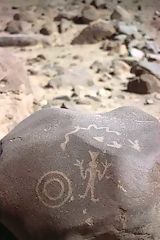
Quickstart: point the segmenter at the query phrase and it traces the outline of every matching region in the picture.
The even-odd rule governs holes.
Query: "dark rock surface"
[[[25,240],[40,239],[72,239],[73,235],[83,239],[94,239],[137,240],[154,240],[159,239],[159,207],[160,189],[159,185],[160,177],[159,171],[160,151],[159,147],[160,131],[160,123],[152,116],[134,107],[122,107],[106,113],[92,113],[88,114],[64,109],[47,109],[36,113],[22,122],[2,140],[2,148],[3,152],[0,158],[0,221],[20,239]]]

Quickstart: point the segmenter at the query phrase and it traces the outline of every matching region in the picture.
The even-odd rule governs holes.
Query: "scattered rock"
[[[21,14],[17,13],[13,15],[13,20],[19,21],[20,19],[20,15]]]
[[[102,73],[106,72],[109,73],[111,71],[112,61],[108,60],[106,61],[101,62],[99,61],[94,61],[90,67],[90,69],[94,70],[95,73]]]
[[[144,105],[150,105],[154,104],[154,103],[153,99],[147,98],[145,101]]]
[[[100,102],[100,100],[97,96],[93,96],[89,94],[86,94],[85,97],[97,102]]]
[[[72,26],[71,21],[68,20],[63,18],[63,20],[62,18],[58,26],[58,31],[59,33],[63,33],[67,31],[69,28],[70,30],[71,24]]]
[[[146,57],[150,63],[150,61],[156,61],[160,62],[160,54],[156,54],[148,53],[147,52]]]
[[[44,88],[49,89],[49,88],[53,88],[54,90],[55,86],[54,81],[52,78],[51,81],[50,79],[46,85],[44,85]]]
[[[59,107],[61,108],[68,109],[68,108],[65,103],[61,103],[63,104]]]
[[[31,23],[35,23],[37,20],[37,15],[36,17],[35,11],[31,10],[23,10],[19,13],[17,13],[14,15],[14,19],[16,20],[20,20],[25,21]]]
[[[119,55],[122,57],[128,56],[128,50],[125,44],[121,44],[123,45],[120,45],[119,51]]]
[[[149,40],[145,42],[145,47],[150,51],[155,54],[158,54],[160,52],[160,48],[156,43],[155,41],[151,41],[151,39],[149,42]]]
[[[124,56],[128,56],[128,51],[125,45],[123,44],[121,44],[121,42],[117,40],[116,41],[112,41],[106,40],[102,43],[102,46],[100,48],[103,50],[108,51],[110,55],[116,54],[117,55]]]
[[[22,28],[21,23],[20,21],[12,21],[8,22],[6,26],[5,31],[11,34],[17,34],[22,32]]]
[[[53,100],[57,100],[70,101],[70,97],[66,95],[62,95],[64,96],[58,96],[53,99]]]
[[[123,6],[118,5],[115,9],[111,15],[111,19],[117,20],[119,21],[132,22],[133,18],[132,14],[127,11],[127,10],[122,7]]]
[[[81,15],[81,23],[87,24],[94,21],[98,20],[100,16],[99,13],[94,6],[90,5],[86,5],[82,10]]]
[[[79,9],[73,9],[75,10],[61,12],[57,14],[54,18],[54,21],[61,21],[62,19],[66,19],[72,21],[76,23],[77,19],[81,18],[80,17],[80,14]]]
[[[45,44],[46,40],[45,40],[38,35],[35,35],[31,34],[33,35],[23,34],[15,34],[13,35],[0,35],[0,46],[2,47],[6,47],[13,46],[18,47],[33,46],[41,42],[43,43],[44,42]]]
[[[47,23],[43,25],[42,26],[39,32],[40,32],[40,34],[48,36],[52,34],[55,29],[55,25],[54,27],[53,23]]]
[[[130,77],[131,74],[130,73],[131,68],[130,65],[129,65],[123,61],[119,60],[114,60],[113,63],[113,71],[114,75],[121,78]]]
[[[119,34],[115,36],[115,40],[119,40],[122,44],[126,42],[124,41],[128,38],[127,37],[125,34]]]
[[[157,77],[158,78],[160,79],[160,62],[150,62],[145,59],[144,61],[139,62],[139,66],[140,66],[147,70]]]
[[[128,82],[127,91],[130,92],[141,94],[147,94],[155,92],[160,92],[160,83],[158,79],[154,76],[150,74],[146,73],[147,74],[142,74],[140,77],[135,79]]]
[[[139,61],[143,59],[145,55],[144,52],[136,48],[133,48],[129,49],[129,52],[132,57],[137,61]]]
[[[104,40],[108,38],[110,39],[116,32],[116,31],[112,23],[103,20],[99,20],[97,21],[92,23],[81,31],[78,36],[77,36],[73,39],[72,44],[93,44],[100,41]]]
[[[129,48],[136,48],[141,49],[139,50],[145,49],[145,43],[146,45],[145,40],[146,39],[133,39],[129,42],[128,47]]]
[[[118,22],[117,27],[119,32],[127,35],[132,35],[136,36],[138,34],[138,30],[136,26],[131,24],[128,24],[124,22]]]
[[[93,0],[92,2],[92,6],[93,4],[96,8],[101,9],[106,9],[107,7],[107,5],[106,0]]]

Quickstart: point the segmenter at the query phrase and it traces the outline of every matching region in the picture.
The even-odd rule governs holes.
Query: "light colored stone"
[[[111,16],[111,19],[116,19],[114,20],[122,21],[131,22],[133,19],[133,15],[128,11],[126,9],[119,5],[117,5]]]
[[[136,36],[138,34],[138,30],[136,26],[131,24],[128,24],[124,22],[118,22],[117,26],[120,33],[122,33],[128,35],[132,35]]]
[[[129,49],[129,51],[131,55],[135,60],[139,61],[143,59],[145,55],[144,52],[136,48],[133,48]]]

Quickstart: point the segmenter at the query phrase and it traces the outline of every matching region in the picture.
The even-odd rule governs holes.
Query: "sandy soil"
[[[154,61],[160,65],[160,51],[153,52],[146,48],[146,43],[149,39],[159,47],[160,45],[160,36],[159,32],[160,28],[160,0],[126,1],[106,1],[106,6],[93,7],[96,12],[95,15],[87,13],[87,21],[94,22],[101,18],[106,21],[111,23],[115,28],[121,20],[125,25],[129,24],[136,27],[138,31],[137,35],[133,37],[127,34],[116,32],[116,38],[120,39],[118,46],[115,43],[115,37],[98,40],[93,44],[92,43],[71,45],[72,41],[81,31],[93,23],[83,23],[82,9],[88,5],[79,1],[44,1],[25,1],[17,0],[11,1],[1,0],[0,7],[0,23],[1,21],[0,37],[5,35],[16,36],[19,34],[24,34],[29,37],[34,34],[40,39],[41,35],[44,39],[33,46],[19,46],[1,47],[4,49],[16,55],[24,64],[31,88],[32,102],[26,98],[26,93],[16,102],[13,90],[0,95],[0,110],[2,119],[1,124],[0,136],[3,136],[14,127],[17,123],[36,110],[46,107],[63,107],[76,109],[84,111],[109,111],[120,106],[129,105],[136,106],[160,119],[160,96],[159,92],[160,82],[159,74],[150,73],[151,77],[149,90],[144,94],[126,91],[129,81],[137,78],[136,74],[131,72],[134,63],[139,63],[142,59],[139,58],[139,54],[144,54],[143,59],[147,59],[147,54],[154,54]],[[125,19],[125,14],[122,14],[122,19],[111,17],[116,8],[117,4],[124,8],[130,17],[129,21]],[[130,52],[133,46],[141,51],[132,56]],[[76,16],[80,16],[79,22],[76,22]],[[156,87],[153,87],[152,81],[156,81]],[[10,29],[5,30],[11,21]],[[16,29],[17,34],[11,33]],[[20,19],[12,20],[17,17],[20,16]],[[14,116],[5,117],[9,114]],[[128,40],[122,42],[123,38]],[[25,104],[20,103],[25,100]],[[13,102],[15,110],[13,112]]]

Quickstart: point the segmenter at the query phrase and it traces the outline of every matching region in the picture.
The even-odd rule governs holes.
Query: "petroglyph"
[[[72,131],[66,134],[65,135],[65,142],[61,143],[60,145],[63,151],[65,151],[66,146],[69,141],[69,136],[79,131],[80,129],[80,127],[75,127],[75,130]]]
[[[113,141],[113,143],[111,144],[107,144],[108,147],[117,148],[118,149],[122,148],[122,145],[117,142],[118,141]]]
[[[122,190],[122,191],[126,193],[127,191],[122,185],[120,181],[118,181],[118,188]]]
[[[121,134],[120,132],[111,130],[110,131],[109,127],[97,127],[97,125],[93,124],[92,124],[87,127],[88,128],[77,126],[77,128],[76,126],[74,130],[66,134],[65,135],[65,140],[64,142],[60,144],[60,146],[64,152],[65,150],[65,149],[70,139],[70,135],[74,135],[72,134],[76,133],[81,130],[84,131],[82,130],[87,131],[92,129],[90,128],[93,128],[97,130],[104,130],[108,133],[113,133],[117,135],[118,136],[122,135]],[[99,137],[95,139],[95,137],[93,137],[94,139],[98,141],[98,140],[101,141],[103,140],[103,136],[102,138]]]
[[[104,137],[93,137],[93,139],[95,139],[97,141],[102,143],[103,141],[104,143]]]
[[[131,144],[131,148],[135,149],[136,151],[141,152],[141,148],[139,142],[139,140],[135,140],[133,141],[129,139],[128,138],[128,142]]]
[[[87,186],[84,194],[79,196],[81,197],[79,198],[87,198],[89,191],[91,195],[91,201],[94,202],[98,202],[99,200],[99,198],[96,198],[95,195],[95,184],[96,180],[100,181],[104,178],[108,168],[112,165],[106,161],[105,163],[101,163],[104,169],[102,173],[96,168],[98,168],[98,164],[96,161],[98,157],[99,153],[97,152],[93,152],[89,151],[89,154],[91,158],[91,161],[89,162],[89,166],[88,168],[84,170],[83,164],[84,162],[84,160],[80,161],[78,159],[76,164],[73,164],[78,167],[79,167],[80,171],[80,174],[83,180],[84,180],[88,177],[86,176],[89,175]]]
[[[83,209],[83,214],[86,215],[87,213],[87,209]]]
[[[58,171],[50,171],[43,175],[38,181],[36,188],[36,192],[39,199],[46,207],[55,208],[61,207],[64,204],[71,199],[72,191],[71,183],[67,176],[62,172]],[[52,188],[52,191],[49,191],[49,187]],[[58,188],[58,193],[57,191]],[[53,192],[53,196],[52,194]]]
[[[149,120],[144,120],[146,121],[142,120],[135,120],[135,122],[140,123],[153,123],[155,121]]]
[[[87,219],[86,218],[85,222],[87,225],[92,226],[93,226],[93,217],[91,217]]]

